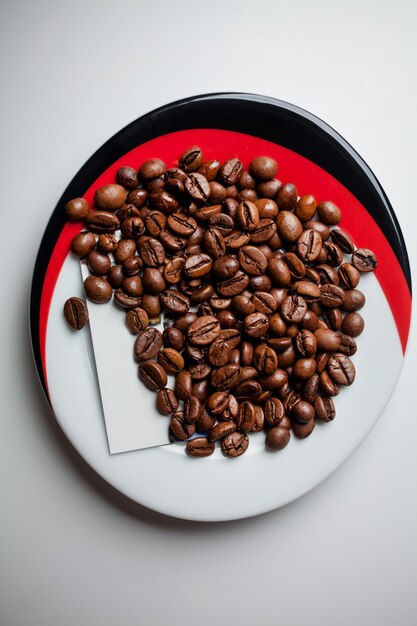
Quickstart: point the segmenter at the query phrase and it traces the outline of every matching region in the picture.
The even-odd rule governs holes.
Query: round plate
[[[385,406],[399,377],[408,336],[411,306],[411,288],[408,258],[401,232],[387,197],[370,169],[346,141],[325,123],[309,113],[285,102],[255,95],[226,93],[198,96],[167,105],[140,118],[119,132],[98,150],[81,169],[67,188],[52,215],[40,247],[33,278],[30,313],[33,350],[40,379],[58,421],[66,435],[85,460],[108,482],[133,500],[162,513],[193,520],[229,520],[260,514],[290,502],[314,487],[346,459],[372,428]],[[178,444],[113,455],[109,454],[89,332],[72,333],[67,327],[62,316],[63,301],[82,290],[78,264],[69,252],[71,239],[82,226],[65,222],[64,206],[70,198],[84,195],[91,203],[96,187],[115,180],[116,170],[123,164],[138,167],[147,158],[159,156],[171,167],[180,153],[191,144],[199,144],[206,157],[224,160],[238,154],[246,166],[255,155],[267,154],[278,160],[280,180],[295,182],[300,196],[311,192],[319,201],[330,199],[343,209],[342,227],[351,234],[357,246],[369,247],[376,252],[380,263],[375,274],[362,276],[361,287],[368,299],[364,311],[366,329],[357,341],[358,351],[354,358],[357,374],[355,385],[342,391],[335,400],[337,415],[333,423],[317,425],[309,439],[298,441],[294,436],[283,451],[276,453],[265,451],[263,433],[251,435],[248,451],[236,460],[224,458],[219,451],[205,459],[189,459]]]

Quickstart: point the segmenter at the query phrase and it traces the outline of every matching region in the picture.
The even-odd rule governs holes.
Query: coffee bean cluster
[[[281,183],[276,177],[278,167],[275,160],[265,155],[253,159],[247,171],[237,156],[225,161],[205,160],[199,146],[192,146],[181,155],[176,167],[169,167],[159,158],[148,159],[138,170],[129,166],[119,168],[116,182],[96,189],[93,211],[82,197],[72,200],[65,206],[69,220],[83,220],[86,228],[72,239],[72,252],[85,259],[92,274],[84,282],[86,297],[98,304],[113,300],[126,311],[126,327],[136,336],[134,347],[140,381],[155,393],[157,409],[170,417],[170,429],[174,439],[187,442],[186,451],[190,456],[203,457],[212,454],[218,440],[224,455],[235,458],[247,450],[250,432],[265,431],[267,449],[280,450],[288,444],[292,432],[298,439],[311,435],[317,421],[328,422],[335,418],[334,398],[342,387],[353,384],[356,370],[350,357],[357,351],[355,339],[364,329],[364,320],[358,311],[365,304],[365,295],[357,289],[362,273],[374,270],[378,262],[373,251],[355,247],[350,235],[337,227],[342,217],[341,210],[329,200],[319,202],[311,194],[300,196],[294,182]],[[89,317],[84,301],[72,297],[65,305],[65,316],[73,328],[81,328]],[[155,326],[164,314],[164,329],[162,334]],[[168,387],[168,375],[175,381]]]

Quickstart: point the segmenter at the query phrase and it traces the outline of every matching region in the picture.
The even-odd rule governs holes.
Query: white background
[[[83,626],[193,624],[327,625],[408,626],[416,624],[417,514],[417,421],[415,397],[417,358],[416,342],[412,335],[403,373],[392,398],[376,427],[354,455],[324,483],[294,504],[258,518],[224,524],[196,524],[163,517],[130,502],[106,486],[71,449],[53,419],[38,384],[32,360],[27,321],[31,272],[44,228],[59,196],[82,164],[106,139],[141,114],[177,98],[214,91],[249,91],[278,97],[310,110],[338,130],[368,162],[385,189],[398,215],[412,262],[416,266],[417,244],[414,193],[417,167],[416,4],[411,1],[246,1],[94,1],[3,0],[1,4],[1,204],[2,244],[0,488],[0,626]]]

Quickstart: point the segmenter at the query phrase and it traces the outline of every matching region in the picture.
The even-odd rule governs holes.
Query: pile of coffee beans
[[[96,303],[106,303],[112,298],[126,313],[127,328],[135,336],[134,353],[139,365],[139,380],[156,394],[156,405],[160,413],[170,416],[170,429],[174,440],[187,441],[186,450],[191,457],[210,456],[218,440],[224,455],[235,458],[247,450],[250,432],[265,431],[266,448],[277,451],[287,446],[292,432],[298,439],[310,436],[317,422],[329,422],[335,418],[334,396],[355,380],[355,368],[351,358],[357,350],[355,339],[364,329],[364,321],[359,311],[365,304],[365,295],[357,289],[362,273],[373,271],[378,264],[374,252],[364,248],[356,249],[349,234],[337,227],[342,217],[341,209],[329,200],[318,202],[312,194],[300,196],[294,183],[276,180],[277,162],[266,155],[253,158],[247,171],[237,156],[222,163],[216,159],[205,160],[199,146],[192,146],[181,155],[177,166],[169,168],[160,158],[148,159],[138,170],[128,165],[118,169],[116,182],[96,189],[93,211],[83,197],[72,200],[65,206],[69,220],[83,220],[86,228],[72,239],[72,253],[86,259],[91,275],[83,282],[87,298]],[[88,318],[87,306],[78,298],[71,298],[64,306],[65,318],[74,329],[82,329]],[[163,333],[155,327],[164,315]],[[168,376],[175,377],[169,388]]]

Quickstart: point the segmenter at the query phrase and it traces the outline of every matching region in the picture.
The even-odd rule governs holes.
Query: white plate
[[[251,434],[248,452],[236,459],[225,458],[218,449],[209,459],[191,459],[184,454],[183,443],[113,455],[109,454],[89,329],[75,333],[68,328],[63,318],[62,307],[68,296],[83,296],[78,261],[66,252],[75,227],[67,229],[65,244],[51,244],[51,233],[60,234],[63,204],[71,197],[87,191],[86,180],[81,178],[78,189],[71,185],[60,201],[45,235],[35,271],[31,310],[32,336],[39,374],[43,377],[56,418],[69,439],[81,455],[105,480],[130,498],[159,512],[187,519],[212,521],[238,519],[266,512],[298,498],[323,480],[348,457],[373,427],[384,408],[395,386],[401,369],[409,322],[410,297],[406,287],[407,255],[391,208],[382,207],[393,221],[403,258],[389,250],[386,259],[380,259],[383,271],[389,270],[396,279],[402,270],[404,279],[398,287],[399,304],[393,305],[393,290],[384,278],[384,274],[363,276],[360,287],[368,299],[363,311],[366,322],[365,332],[357,339],[358,351],[353,358],[357,371],[355,384],[343,390],[335,400],[337,416],[330,424],[318,424],[310,437],[303,441],[292,437],[289,445],[277,454],[265,450],[263,433]],[[219,147],[217,131],[192,131],[207,154],[211,136],[215,137],[212,153],[228,147]],[[323,123],[293,107],[273,101],[273,106],[308,117],[310,125],[320,125],[322,133],[335,133]],[[189,144],[191,135],[186,132],[176,137],[177,153],[182,152],[178,137]],[[109,162],[120,160],[111,166],[113,173],[123,160],[120,151]],[[40,275],[47,277],[43,285],[44,299],[38,294]],[[224,95],[224,99],[248,100],[255,97]],[[280,159],[289,149],[276,146]],[[251,139],[246,137],[246,152],[251,155]],[[368,229],[359,237],[376,239]],[[373,222],[379,238],[382,227]],[[338,142],[347,150],[343,140],[334,134]],[[96,154],[83,169],[98,159]],[[163,126],[161,132],[155,131],[155,137],[166,132]],[[386,230],[383,245],[388,247]],[[164,419],[155,410],[155,419]],[[127,156],[123,164],[133,164]],[[56,276],[51,278],[51,266]],[[124,137],[125,129],[117,137]],[[152,151],[159,147],[152,143]],[[103,177],[94,184],[102,184]],[[144,387],[143,394],[151,394]],[[254,99],[265,104],[265,99]]]

